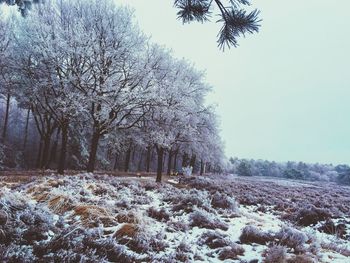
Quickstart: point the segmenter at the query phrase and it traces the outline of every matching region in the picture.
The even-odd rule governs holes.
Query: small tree
[[[251,166],[249,162],[245,160],[242,160],[238,167],[237,172],[239,176],[250,176],[254,175],[252,173]]]

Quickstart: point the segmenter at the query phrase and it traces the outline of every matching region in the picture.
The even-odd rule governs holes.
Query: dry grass
[[[105,208],[93,205],[78,205],[74,207],[74,211],[72,216],[79,216],[83,225],[86,227],[95,227],[99,225],[99,224],[103,224],[105,226],[112,226],[116,224],[117,223],[114,218]]]
[[[135,238],[139,231],[139,229],[137,225],[133,224],[126,223],[119,229],[114,233],[113,237],[117,238],[115,239],[120,239],[124,237]]]
[[[48,192],[42,192],[40,193],[34,193],[32,194],[32,198],[38,202],[45,202],[49,200],[50,196]]]
[[[56,187],[54,188],[64,185],[64,181],[61,179],[49,179],[46,183],[47,185],[51,187]]]
[[[57,195],[49,200],[48,203],[48,207],[52,210],[57,213],[62,214],[72,209],[72,202],[69,198],[69,197],[62,195]]]

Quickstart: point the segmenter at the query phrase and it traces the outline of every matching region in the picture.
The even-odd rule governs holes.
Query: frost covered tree
[[[238,44],[238,38],[247,34],[258,32],[260,19],[259,18],[259,11],[255,9],[251,11],[246,10],[251,4],[251,0],[174,0],[174,6],[179,10],[177,14],[179,19],[184,23],[188,23],[194,21],[201,22],[201,23],[209,21],[211,19],[213,12],[221,18],[217,22],[222,23],[222,27],[218,34],[218,46],[223,49],[227,46],[228,47],[234,46],[235,48]],[[12,6],[17,5],[19,10],[23,16],[27,16],[34,4],[46,2],[42,0],[0,0],[0,4],[5,3]],[[99,1],[102,5],[103,5],[103,1]]]
[[[210,89],[203,79],[203,73],[198,71],[186,61],[174,58],[171,53],[150,42],[134,24],[129,10],[116,6],[113,1],[81,0],[71,1],[48,1],[44,4],[33,6],[31,14],[25,18],[18,17],[14,27],[4,34],[2,39],[15,36],[13,43],[1,54],[4,67],[11,66],[11,85],[5,85],[14,89],[15,111],[22,115],[22,124],[26,135],[32,126],[35,133],[24,139],[36,144],[37,153],[35,158],[31,157],[31,166],[44,169],[56,167],[61,175],[66,168],[94,170],[97,164],[99,169],[122,169],[126,171],[144,170],[148,172],[156,170],[159,182],[163,171],[166,166],[169,173],[179,165],[180,156],[185,156],[195,167],[200,161],[203,174],[205,163],[217,168],[222,157],[221,142],[218,133],[216,117],[211,108],[205,105],[205,97]],[[1,96],[8,94],[1,88]],[[58,162],[56,156],[59,152]]]
[[[198,127],[200,120],[199,116],[204,109],[204,97],[209,90],[207,86],[203,81],[203,74],[197,71],[185,61],[172,58],[169,52],[160,49],[158,55],[159,59],[153,74],[155,84],[153,88],[155,92],[154,105],[146,116],[146,127],[148,138],[146,139],[151,147],[154,146],[157,153],[157,181],[160,183],[164,165],[164,157],[168,152],[168,170],[172,163],[171,159],[174,152],[178,151],[181,145],[188,145],[193,144],[198,133]]]
[[[31,16],[27,18],[29,21],[23,20],[19,27],[20,32],[18,40],[17,52],[23,87],[29,89],[27,94],[31,94],[30,103],[40,105],[40,108],[53,118],[61,131],[61,143],[60,158],[58,166],[58,171],[61,175],[64,172],[65,166],[69,133],[69,127],[72,120],[79,117],[83,108],[84,103],[81,96],[76,91],[72,83],[73,72],[82,69],[82,62],[79,58],[78,48],[83,49],[84,38],[72,29],[78,18],[68,11],[61,1],[61,5],[49,4],[41,6],[37,12],[33,12]]]
[[[5,114],[2,133],[1,138],[3,142],[6,140],[8,130],[8,126],[10,109],[11,99],[15,95],[16,76],[13,71],[11,59],[14,41],[13,22],[11,18],[6,19],[2,17],[0,12],[0,67],[0,91],[1,99],[5,99]]]

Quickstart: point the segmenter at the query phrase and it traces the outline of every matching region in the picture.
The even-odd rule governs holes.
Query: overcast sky
[[[188,58],[200,69],[207,70],[207,80],[214,88],[214,93],[209,96],[208,101],[217,103],[221,121],[222,136],[225,142],[227,156],[282,161],[293,160],[297,161],[331,163],[350,163],[350,39],[349,0],[330,0],[256,1],[255,7],[261,10],[262,26],[260,33],[256,35],[250,35],[240,41],[240,47],[222,52],[216,47],[216,36],[220,26],[214,23],[183,25],[176,17],[176,11],[172,6],[173,0],[119,0],[135,9],[135,18],[144,32],[152,36],[152,40],[173,49],[176,56]]]

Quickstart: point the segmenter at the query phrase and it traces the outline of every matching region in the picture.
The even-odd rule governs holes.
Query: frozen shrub
[[[159,232],[161,233],[158,233],[154,236],[148,236],[145,238],[149,241],[150,249],[156,252],[164,251],[168,246],[168,245],[165,241],[166,236],[165,235],[163,232]]]
[[[136,262],[137,260],[137,256],[133,253],[131,251],[127,251],[127,249],[125,246],[116,244],[113,239],[104,239],[106,240],[101,240],[96,242],[95,241],[93,245],[90,244],[91,248],[94,248],[94,252],[95,250],[98,255],[100,255],[100,258],[104,258],[108,260],[107,262],[122,262],[129,263]]]
[[[304,226],[308,226],[316,224],[320,221],[323,221],[331,218],[331,215],[329,211],[325,209],[317,208],[315,206],[311,205],[311,206],[303,208],[298,211],[296,215],[296,222],[300,225]]]
[[[158,188],[158,184],[154,182],[148,182],[144,184],[144,187],[145,191],[152,191],[157,189]]]
[[[255,243],[264,245],[265,244],[269,242],[274,240],[274,238],[271,234],[263,232],[257,228],[253,226],[246,226],[243,230],[241,234],[240,239],[241,242],[246,244]]]
[[[220,250],[220,251],[218,254],[218,258],[221,260],[233,259],[237,259],[239,255],[244,255],[245,250],[244,249],[243,247],[237,244],[233,243],[233,244]]]
[[[147,211],[149,217],[153,218],[159,221],[168,221],[170,217],[170,214],[163,208],[159,209],[153,208],[155,207],[150,207]]]
[[[330,243],[322,242],[321,245],[322,248],[327,250],[331,250],[341,254],[342,255],[348,257],[350,257],[350,249],[349,249],[345,246],[339,245],[335,243]]]
[[[264,255],[265,253],[265,258],[264,263],[286,263],[287,261],[287,251],[286,247],[278,245],[274,245],[265,250]]]
[[[279,244],[293,249],[297,253],[304,252],[305,250],[304,244],[309,240],[308,239],[307,235],[300,231],[296,229],[289,227],[283,227],[276,235]]]
[[[318,256],[321,248],[321,246],[317,238],[313,233],[309,232],[307,232],[308,241],[307,242],[309,245],[307,249],[307,253],[308,252],[314,255]]]
[[[189,228],[188,224],[186,222],[179,220],[171,220],[167,222],[167,224],[168,226],[166,230],[169,232],[181,231],[184,232],[188,230]]]
[[[42,226],[33,226],[24,231],[22,235],[23,239],[27,241],[28,244],[31,244],[36,241],[46,240],[48,237],[48,227],[44,225]]]
[[[347,231],[346,224],[342,223],[336,224],[332,221],[331,220],[327,220],[326,222],[322,224],[322,226],[317,229],[320,231],[329,234],[334,235],[341,238],[345,238],[347,234]]]
[[[307,255],[297,255],[287,260],[287,263],[316,263],[319,261],[311,256]]]
[[[227,231],[226,230],[228,229],[228,225],[220,220],[218,217],[203,210],[197,210],[190,214],[190,226],[193,227],[197,227],[211,229],[219,229]]]
[[[244,194],[240,195],[239,199],[239,203],[243,205],[254,205],[258,204],[258,202],[255,196],[254,196],[250,193],[242,193]]]
[[[115,202],[115,205],[120,208],[122,208],[129,209],[131,206],[130,200],[128,200],[122,199],[124,200],[119,200]]]
[[[233,242],[228,239],[226,235],[223,235],[215,231],[208,231],[202,234],[198,243],[201,245],[205,244],[206,245],[210,248],[213,249],[221,248],[222,247],[226,247],[232,245]]]
[[[0,256],[1,262],[14,263],[20,262],[23,263],[27,263],[34,262],[38,259],[33,254],[33,250],[31,247],[14,244],[5,247],[1,246],[0,249]]]
[[[188,253],[192,251],[192,250],[191,246],[183,241],[178,245],[178,248],[177,246],[176,251],[181,252]]]
[[[122,211],[118,213],[115,217],[119,224],[120,223],[127,223],[136,224],[140,223],[140,214],[133,210],[131,211]]]
[[[229,210],[234,212],[238,212],[238,204],[235,200],[235,199],[227,195],[222,193],[216,192],[212,197],[211,204],[213,208],[217,208]]]
[[[139,195],[134,195],[131,201],[131,204],[143,205],[150,204],[152,200],[150,197],[145,194],[141,194]]]
[[[165,235],[163,232],[157,233],[155,235],[149,232],[146,227],[143,227],[139,225],[129,224],[124,224],[115,232],[113,236],[119,244],[125,245],[133,251],[137,253],[145,253],[150,251],[154,251],[158,252],[160,251],[164,251],[167,246],[168,246],[165,242]]]
[[[190,191],[183,192],[180,194],[173,195],[170,199],[171,203],[173,203],[173,205],[172,210],[176,212],[179,211],[183,211],[187,213],[193,212],[195,207],[201,208],[207,211],[211,211],[211,209],[210,200],[207,192],[199,191],[194,189]]]

